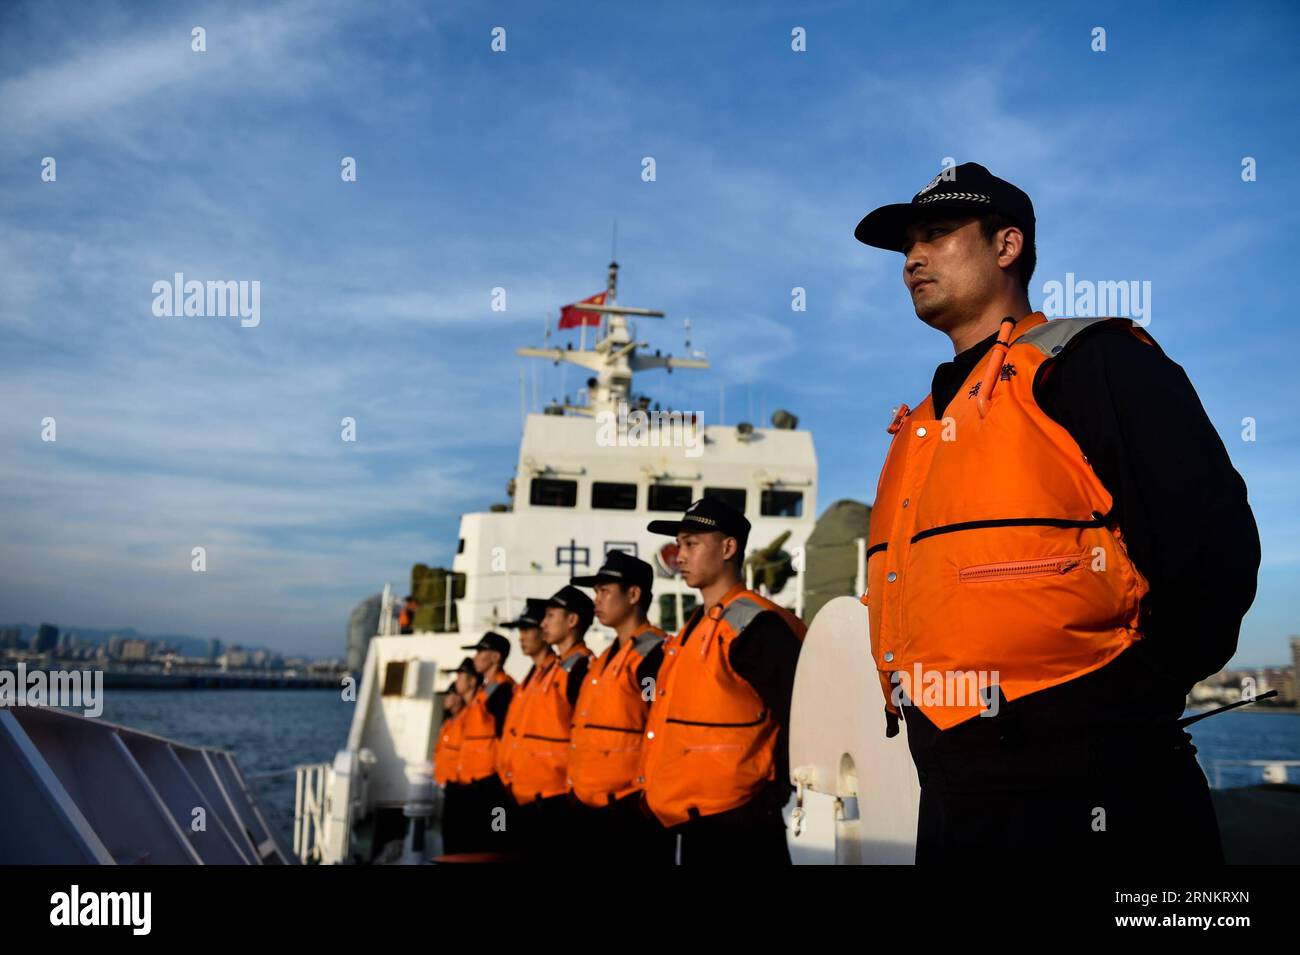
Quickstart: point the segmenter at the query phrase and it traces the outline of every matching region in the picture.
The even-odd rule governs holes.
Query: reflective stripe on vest
[[[766,782],[775,778],[775,745],[779,728],[755,690],[734,672],[727,657],[732,642],[762,611],[774,611],[801,641],[807,628],[800,619],[768,599],[738,585],[700,619],[683,644],[682,633],[668,640],[644,737],[640,776],[649,807],[666,827],[685,822],[695,813],[706,816],[738,807],[753,798]]]
[[[1038,311],[1017,322],[999,374],[984,377],[993,350],[976,364],[938,421],[929,395],[916,410],[900,409],[872,508],[868,549],[868,604],[873,656],[889,712],[898,713],[890,681],[940,729],[948,729],[984,711],[981,701],[996,683],[1008,701],[1075,678],[1106,665],[1139,638],[1140,602],[1149,586],[1130,559],[1112,515],[1113,501],[1071,435],[1036,403],[1033,384],[1051,371],[1052,359],[1104,325],[1123,328],[1154,347],[1153,339],[1128,319],[1063,319],[1050,322]],[[982,418],[974,400],[985,380],[993,381]]]
[[[574,646],[562,660],[554,661],[536,676],[526,706],[522,708],[517,726],[517,743],[510,761],[510,786],[517,802],[521,805],[567,792],[567,769],[571,743],[572,708],[568,701],[567,692],[569,674],[580,658],[592,656],[590,648],[581,643]]]
[[[645,657],[664,640],[667,634],[647,623],[623,645],[615,640],[590,667],[575,708],[568,775],[569,786],[582,802],[593,807],[601,807],[636,791],[641,745],[650,703],[637,682],[637,671]]]

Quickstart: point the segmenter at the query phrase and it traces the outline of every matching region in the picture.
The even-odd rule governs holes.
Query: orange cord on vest
[[[993,348],[979,389],[976,395],[977,409],[981,418],[986,416],[991,397],[1003,365],[1003,360],[1009,347],[1011,335],[1017,320],[1008,315],[1001,322],[997,339]]]

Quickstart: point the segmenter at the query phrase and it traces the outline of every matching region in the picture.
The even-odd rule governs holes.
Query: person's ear
[[[630,585],[625,592],[629,603],[635,606],[639,605],[642,592],[639,585]]]
[[[1024,234],[1019,228],[1012,226],[1002,230],[997,248],[998,255],[997,260],[1000,267],[1007,268],[1017,260],[1024,249],[1025,243]]]

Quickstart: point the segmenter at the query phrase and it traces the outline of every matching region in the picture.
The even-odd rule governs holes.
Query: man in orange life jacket
[[[679,569],[687,585],[701,591],[701,603],[677,635],[667,640],[643,743],[641,778],[646,806],[663,825],[680,833],[680,863],[731,866],[791,863],[781,810],[790,797],[788,742],[789,713],[796,665],[806,628],[801,620],[772,601],[743,587],[742,569],[750,525],[747,518],[720,500],[706,497],[690,505],[680,521],[655,520],[648,525],[650,532],[677,537]]]
[[[1033,206],[1025,192],[968,162],[936,177],[909,202],[885,206],[864,217],[854,233],[862,243],[904,254],[903,276],[919,319],[951,338],[956,358],[937,367],[930,393],[917,408],[898,407],[875,500],[868,544],[868,604],[873,655],[886,701],[887,736],[897,734],[900,712],[922,787],[916,861],[997,860],[1222,861],[1217,820],[1190,738],[1177,723],[1191,684],[1219,670],[1234,653],[1241,621],[1254,596],[1261,550],[1245,487],[1187,377],[1144,329],[1127,318],[1048,319],[1028,306],[1028,289],[1035,262]]]
[[[419,605],[411,595],[407,595],[404,600],[403,605],[399,614],[399,630],[401,634],[412,634],[414,631],[414,617],[415,613],[418,609]]]
[[[520,809],[515,813],[523,854],[551,861],[573,835],[568,790],[568,766],[573,708],[592,653],[583,640],[595,614],[591,599],[573,586],[565,586],[549,599],[542,623],[542,636],[555,653],[544,669],[537,672],[517,724],[519,743],[510,760],[511,791]]]
[[[518,806],[511,791],[513,778],[513,758],[520,748],[519,725],[531,691],[536,685],[537,674],[549,668],[555,653],[542,635],[541,622],[545,618],[548,602],[542,598],[526,598],[525,605],[518,618],[501,626],[518,630],[521,652],[533,662],[525,678],[515,692],[506,716],[502,737],[498,744],[495,766],[498,775],[508,796],[508,816],[515,817]],[[512,852],[520,848],[518,839],[507,838]],[[511,838],[516,834],[514,830],[509,830]]]
[[[506,843],[508,796],[495,771],[495,754],[516,682],[501,668],[510,651],[510,642],[500,634],[488,632],[475,644],[462,648],[475,651],[472,663],[482,679],[482,685],[472,698],[463,717],[460,781],[467,786],[465,805],[466,852],[502,851]]]
[[[444,715],[433,757],[435,779],[443,788],[441,827],[444,854],[451,854],[464,851],[464,799],[466,787],[461,781],[461,749],[464,726],[462,716],[481,683],[481,679],[471,659],[466,657],[457,669],[454,681],[444,695]]]
[[[664,632],[648,622],[647,614],[652,602],[653,567],[624,551],[611,550],[595,575],[572,578],[572,585],[595,588],[595,618],[616,632],[616,638],[591,664],[575,705],[568,782],[578,804],[574,811],[586,860],[614,864],[673,864],[676,840],[640,809],[639,759],[653,688],[663,656]]]

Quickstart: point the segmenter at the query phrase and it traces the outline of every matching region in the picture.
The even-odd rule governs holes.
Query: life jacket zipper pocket
[[[639,734],[644,731],[640,728],[630,728],[586,723],[588,724],[580,724],[581,728],[593,730],[602,730],[634,734]]]
[[[962,568],[959,573],[959,579],[964,582],[1013,579],[1059,575],[1067,573],[1083,564],[1089,552],[1077,555],[1069,555],[983,564]]]

